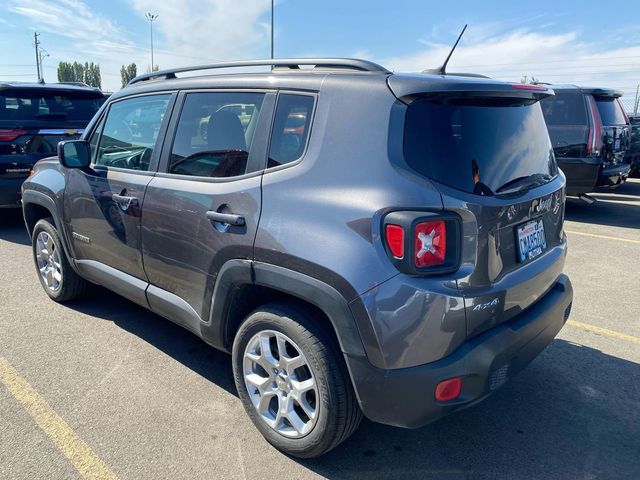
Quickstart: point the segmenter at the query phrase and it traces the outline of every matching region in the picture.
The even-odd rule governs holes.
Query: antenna
[[[468,25],[465,24],[456,41],[448,55],[445,60],[442,66],[437,69],[432,69],[424,70],[423,73],[429,73],[442,75],[446,75],[446,68],[449,61],[458,44],[464,33]]]

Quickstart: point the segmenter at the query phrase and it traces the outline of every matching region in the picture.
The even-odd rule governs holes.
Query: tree
[[[146,73],[148,73],[155,72],[160,70],[159,65],[156,64],[153,68],[152,70],[147,65]]]
[[[99,64],[95,64],[92,62],[86,62],[84,66],[84,82],[90,86],[101,89],[101,77],[100,68]]]
[[[533,76],[529,77],[526,75],[525,75],[521,78],[520,83],[527,84],[534,84],[539,82],[539,80],[535,77]]]
[[[122,87],[125,87],[128,83],[131,80],[137,76],[137,66],[134,62],[128,65],[129,66],[122,65],[120,72],[121,76]]]
[[[59,82],[65,82],[82,81],[76,79],[74,68],[72,63],[66,62],[59,62],[57,73],[57,77]]]
[[[89,85],[97,88],[101,88],[101,76],[99,64],[95,64],[92,62],[85,62],[84,64],[74,61],[73,63],[67,62],[59,62],[57,73],[59,82],[83,82]]]

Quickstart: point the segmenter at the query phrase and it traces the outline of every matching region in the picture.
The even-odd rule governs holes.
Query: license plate
[[[538,219],[527,223],[518,227],[517,228],[517,233],[519,257],[520,262],[533,259],[542,254],[547,247],[544,229],[544,225],[542,219]]]

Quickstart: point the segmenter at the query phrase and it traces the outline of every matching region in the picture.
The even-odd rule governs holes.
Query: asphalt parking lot
[[[566,268],[574,283],[575,297],[571,319],[550,347],[516,378],[483,403],[418,430],[402,430],[365,422],[351,439],[321,459],[306,461],[290,459],[269,446],[252,426],[236,396],[229,356],[211,349],[187,331],[103,289],[96,288],[87,299],[64,306],[49,301],[36,279],[28,238],[19,215],[0,211],[0,253],[2,260],[0,299],[0,478],[15,479],[106,477],[126,479],[273,478],[423,478],[464,479],[489,478],[640,479],[640,180],[632,180],[614,193],[595,194],[600,201],[591,207],[570,198],[565,222],[571,246]]]

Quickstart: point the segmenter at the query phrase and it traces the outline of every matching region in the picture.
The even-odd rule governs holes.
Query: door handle
[[[217,222],[228,225],[237,226],[245,226],[245,220],[244,216],[236,214],[221,213],[216,211],[206,211],[206,218],[213,222]]]
[[[112,194],[112,200],[124,211],[128,210],[129,206],[138,206],[138,199],[135,197],[117,194]]]

